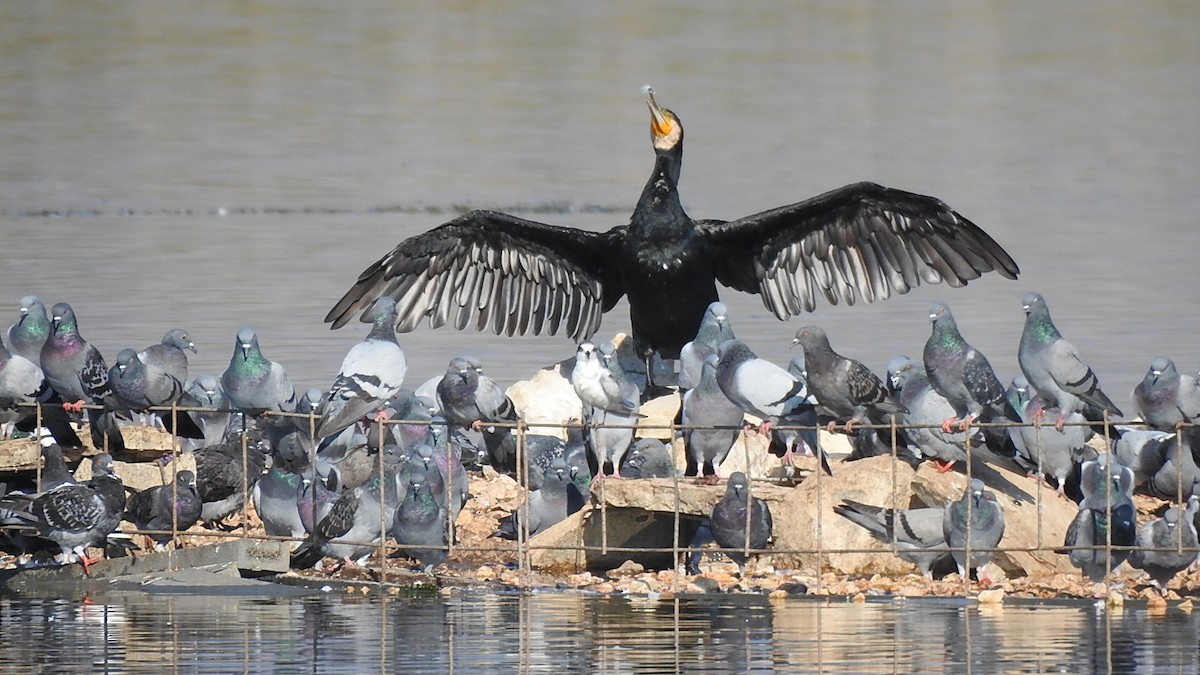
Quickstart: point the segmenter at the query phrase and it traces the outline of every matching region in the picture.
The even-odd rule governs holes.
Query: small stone
[[[785,599],[790,595],[787,591],[780,589],[776,589],[768,594],[768,598],[774,600]]]
[[[615,592],[616,588],[614,584],[610,582],[603,582],[598,584],[593,588],[596,592],[604,594],[610,594]]]
[[[1121,609],[1124,605],[1124,596],[1116,590],[1110,590],[1106,599],[1106,604],[1109,608],[1116,609]]]
[[[864,593],[859,592],[851,598],[851,602],[856,603],[863,603],[866,601],[866,597]]]
[[[975,599],[981,604],[1002,604],[1005,596],[1004,590],[999,589],[987,589],[989,590],[980,591]]]
[[[645,595],[651,593],[653,589],[651,587],[646,581],[639,579],[635,579],[629,583],[626,592],[630,594]]]
[[[606,576],[611,579],[621,577],[631,576],[645,572],[644,566],[632,560],[627,560],[618,567],[607,572]]]
[[[481,581],[493,581],[497,576],[496,572],[489,566],[482,566],[476,571],[475,576],[476,580]]]
[[[598,579],[586,571],[582,573],[568,575],[565,579],[565,583],[570,586],[577,588],[587,586],[593,583]]]
[[[1185,612],[1190,613],[1193,609],[1194,605],[1191,599],[1186,599],[1180,603],[1176,608]]]

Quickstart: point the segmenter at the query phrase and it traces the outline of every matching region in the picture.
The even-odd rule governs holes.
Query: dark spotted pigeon
[[[202,502],[196,488],[196,476],[191,470],[178,471],[172,484],[153,486],[134,495],[129,499],[126,509],[125,519],[132,523],[140,530],[165,531],[165,534],[153,533],[148,535],[153,542],[156,550],[162,551],[173,538],[172,532],[184,532],[200,521],[202,510]]]
[[[877,540],[889,545],[895,544],[897,556],[918,566],[923,575],[932,580],[934,567],[952,559],[946,550],[932,551],[928,549],[945,549],[946,541],[943,527],[945,508],[894,509],[864,504],[850,500],[844,500],[841,504],[834,506],[834,511],[864,528]]]
[[[269,360],[262,354],[256,332],[251,328],[242,328],[238,332],[230,364],[221,376],[221,384],[227,400],[233,408],[252,416],[257,416],[267,411],[293,412],[296,405],[297,395],[282,365]]]
[[[242,508],[245,496],[253,489],[265,470],[268,449],[263,442],[252,435],[247,439],[244,456],[241,434],[234,431],[227,434],[224,442],[199,448],[193,451],[196,464],[196,488],[202,504],[200,519],[207,527],[218,526],[227,517]]]
[[[652,438],[643,438],[636,441],[625,455],[622,470],[622,476],[626,478],[665,478],[674,476],[676,472],[674,463],[670,453],[670,448],[660,440]]]
[[[903,406],[890,395],[882,381],[863,364],[855,360],[844,357],[832,350],[825,331],[817,326],[807,326],[798,330],[792,344],[801,346],[804,352],[809,392],[817,402],[817,407],[836,420],[845,420],[848,433],[854,423],[883,423],[885,414],[905,411]]]
[[[1172,359],[1160,356],[1153,360],[1144,378],[1134,389],[1132,395],[1136,412],[1150,427],[1163,431],[1174,431],[1186,423],[1195,423],[1200,416],[1200,383],[1195,376],[1179,374]]]
[[[406,359],[395,335],[396,310],[395,301],[385,296],[376,301],[373,314],[374,323],[366,338],[352,347],[343,359],[340,370],[319,409],[321,420],[317,428],[317,439],[338,433],[365,416],[381,409],[401,388],[406,372]]]
[[[47,380],[64,402],[63,408],[79,413],[85,404],[103,404],[111,411],[117,407],[108,380],[109,370],[100,352],[80,335],[75,314],[69,304],[59,303],[52,308],[52,330],[43,347],[40,357],[40,365]],[[114,414],[104,410],[88,408],[88,417],[93,446],[115,452],[124,450],[124,442]]]
[[[153,366],[169,374],[180,382],[185,384],[188,380],[188,360],[185,351],[197,352],[195,345],[187,331],[180,328],[173,328],[165,333],[160,343],[148,347],[138,353],[139,359],[148,365]]]
[[[1020,417],[1007,400],[1004,387],[993,370],[987,358],[963,339],[948,305],[936,303],[930,307],[931,334],[925,345],[923,358],[930,385],[954,407],[955,415],[943,421],[943,430],[949,433],[951,424],[958,422],[963,432],[976,420],[987,423],[1006,420],[1020,423]]]
[[[51,332],[51,325],[42,300],[37,295],[28,295],[20,299],[19,321],[8,328],[6,339],[10,351],[23,357],[36,364],[40,363],[41,348]]]
[[[1200,497],[1191,496],[1182,514],[1177,506],[1171,506],[1162,517],[1146,523],[1139,529],[1136,539],[1136,548],[1129,557],[1130,565],[1147,573],[1158,588],[1165,593],[1167,584],[1173,577],[1196,562],[1198,542],[1194,519],[1200,511]]]
[[[1061,431],[1069,414],[1082,411],[1085,405],[1090,405],[1110,414],[1120,416],[1123,412],[1101,391],[1098,379],[1092,370],[1081,358],[1075,347],[1064,339],[1054,324],[1044,299],[1038,293],[1029,293],[1022,298],[1026,319],[1018,351],[1018,361],[1022,372],[1032,387],[1041,395],[1051,401],[1059,411],[1055,426]]]
[[[765,501],[750,495],[750,483],[743,472],[735,472],[729,478],[724,496],[712,509],[709,520],[713,538],[726,554],[737,564],[740,574],[744,575],[747,559],[746,550],[764,550],[769,542],[773,528],[772,515]]]
[[[961,577],[966,578],[972,569],[977,570],[990,562],[994,554],[992,550],[998,546],[1003,536],[1005,527],[1003,513],[995,494],[986,488],[981,480],[972,478],[960,499],[946,504],[944,508],[943,533]]]

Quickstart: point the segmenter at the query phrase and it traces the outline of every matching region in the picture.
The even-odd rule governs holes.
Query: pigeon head
[[[929,318],[932,323],[937,323],[940,319],[947,318],[953,319],[949,307],[944,303],[938,302],[931,304],[929,312]]]
[[[113,459],[111,455],[107,453],[102,453],[92,458],[92,470],[93,476],[102,475],[114,475],[114,470]]]
[[[914,369],[916,365],[915,361],[909,357],[902,355],[896,355],[891,358],[887,365],[888,383],[893,393],[901,391],[914,373]]]
[[[52,323],[53,329],[56,334],[65,334],[74,333],[77,328],[77,321],[73,310],[69,304],[65,303],[58,303],[52,307]]]
[[[133,349],[125,348],[120,351],[116,357],[115,366],[122,375],[136,362],[140,364],[137,354]]]
[[[215,377],[211,375],[202,375],[195,380],[196,384],[208,395],[211,396],[217,393],[219,389],[219,385]]]
[[[171,346],[183,350],[188,350],[194,353],[198,353],[194,343],[186,330],[178,328],[173,328],[166,333],[161,342],[164,345]]]
[[[18,325],[23,324],[30,315],[38,315],[45,316],[45,309],[42,300],[37,295],[28,295],[21,298],[19,305],[19,316]]]
[[[801,346],[805,351],[814,350],[829,350],[831,349],[827,335],[823,329],[814,325],[810,325],[801,328],[797,331],[791,344],[793,346]]]
[[[746,474],[739,471],[730,475],[727,486],[727,494],[733,494],[742,499],[746,499],[746,493],[749,483]]]
[[[397,310],[395,301],[391,296],[384,295],[377,299],[374,304],[371,315],[376,326],[387,325],[394,325],[397,315]]]
[[[1027,316],[1037,313],[1049,311],[1042,296],[1038,293],[1034,292],[1030,292],[1023,296],[1022,301],[1022,306]]]
[[[1160,356],[1153,359],[1146,378],[1156,382],[1160,377],[1164,376],[1171,377],[1177,375],[1177,371],[1174,363],[1169,358]]]
[[[310,413],[317,410],[324,398],[324,391],[317,387],[311,387],[306,391],[304,395],[297,404],[296,412],[301,413]]]
[[[190,487],[194,488],[196,485],[196,478],[194,472],[190,470],[183,470],[176,474],[176,483],[182,487]]]
[[[256,332],[253,328],[245,327],[239,330],[236,337],[235,351],[240,351],[243,359],[249,359],[252,352],[259,350]]]
[[[445,376],[448,379],[456,379],[472,387],[476,386],[479,380],[480,370],[471,360],[465,357],[458,357],[450,360]]]

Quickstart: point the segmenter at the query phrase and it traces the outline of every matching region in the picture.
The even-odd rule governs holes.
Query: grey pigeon
[[[41,469],[39,491],[46,491],[64,485],[75,484],[76,480],[67,468],[62,447],[57,444],[51,443],[42,447],[43,464]]]
[[[528,529],[529,536],[533,537],[568,517],[571,512],[570,490],[573,489],[571,470],[563,459],[554,459],[547,468],[543,476],[541,488],[530,493],[524,508],[520,508],[500,521],[498,531],[493,535],[516,541],[522,534],[522,522]]]
[[[457,519],[458,515],[470,496],[469,478],[461,460],[461,455],[444,418],[438,417],[429,428],[434,461],[443,484],[443,489],[436,497],[446,508],[452,521]]]
[[[622,472],[622,477],[635,479],[644,478],[664,478],[674,476],[676,471],[669,447],[660,440],[652,438],[643,438],[637,440],[626,454],[623,461]]]
[[[1075,412],[1065,416],[1063,428],[1045,427],[1035,422],[1048,414],[1057,415],[1057,410],[1047,408],[1050,402],[1033,389],[1022,375],[1014,378],[1011,391],[1020,393],[1012,403],[1018,410],[1024,425],[1010,428],[1009,433],[1018,452],[1018,460],[1030,470],[1055,479],[1058,493],[1065,497],[1068,477],[1081,462],[1081,458],[1093,433],[1088,426],[1081,424],[1086,421],[1081,413]]]
[[[638,422],[641,418],[638,386],[627,376],[619,362],[614,345],[607,341],[599,344],[590,361],[597,360],[601,373],[601,381],[608,383],[603,385],[604,395],[589,398],[585,390],[576,385],[576,390],[584,401],[582,408],[582,414],[585,427],[584,438],[596,465],[596,475],[607,475],[611,469],[611,475],[619,479],[622,459],[632,444]],[[572,372],[572,383],[579,382],[579,377]],[[577,351],[577,365],[581,354]]]
[[[404,354],[397,341],[395,332],[396,310],[395,302],[389,297],[384,296],[375,303],[373,326],[365,339],[352,347],[344,358],[340,369],[319,410],[321,417],[315,437],[321,438],[338,433],[361,418],[378,410],[401,389],[407,367]]]
[[[947,546],[943,528],[945,508],[894,509],[864,504],[850,500],[843,500],[841,504],[834,506],[834,511],[866,529],[877,540],[889,545],[895,544],[897,557],[917,565],[924,577],[932,579],[934,567],[952,559],[946,550],[932,551],[928,549],[943,549]]]
[[[952,428],[948,430],[938,426],[948,415],[953,416],[953,407],[946,398],[936,391],[929,383],[927,372],[922,363],[913,360],[905,356],[896,356],[890,360],[887,368],[890,385],[896,399],[907,411],[896,413],[897,422],[905,427],[901,429],[910,449],[923,457],[934,459],[939,472],[948,472],[957,462],[966,460],[967,455],[968,439],[973,439],[973,448],[982,445],[979,434]]]
[[[998,379],[987,358],[963,339],[948,305],[936,303],[930,307],[931,334],[925,345],[923,358],[930,385],[953,406],[956,415],[943,421],[943,430],[948,432],[952,423],[957,421],[964,431],[973,421],[992,422],[1003,418],[1013,422],[1021,422],[1020,417],[1007,400],[1004,387]]]
[[[296,405],[297,395],[283,366],[269,360],[262,354],[256,332],[251,328],[243,328],[238,331],[230,364],[221,376],[221,384],[227,400],[232,407],[252,416],[257,416],[267,411],[293,412]]]
[[[453,424],[482,432],[491,463],[497,471],[512,474],[516,472],[516,442],[509,426],[492,426],[496,423],[516,424],[518,418],[514,404],[495,381],[482,373],[482,366],[472,357],[458,357],[451,360],[444,376],[437,386],[437,398],[443,414]]]
[[[42,425],[46,427],[57,442],[70,447],[80,447],[82,444],[71,425],[69,415],[61,407],[61,402],[37,364],[18,354],[9,351],[3,341],[0,341],[0,424],[13,424],[16,429],[27,432],[34,432],[38,421],[38,410],[31,404],[42,403]]]
[[[713,538],[726,554],[737,564],[740,574],[744,575],[747,558],[745,551],[765,549],[769,542],[773,528],[772,515],[765,501],[750,495],[750,483],[743,472],[735,472],[729,478],[724,496],[712,509],[709,521]]]
[[[578,345],[575,358],[575,363],[570,377],[574,390],[584,404],[600,411],[629,415],[637,414],[640,404],[637,388],[626,378],[623,382],[608,366],[599,347],[589,342],[583,342]]]
[[[808,390],[817,402],[818,410],[823,410],[837,420],[845,420],[848,433],[854,423],[883,423],[885,413],[905,412],[905,408],[891,396],[880,379],[860,362],[844,357],[832,350],[825,331],[818,326],[806,326],[796,332],[792,345],[800,345],[804,351]],[[834,422],[829,424],[832,431]]]
[[[1200,484],[1200,426],[1186,426],[1179,433],[1166,439],[1160,450],[1163,464],[1145,486],[1150,494],[1164,499],[1175,500],[1192,494],[1195,487]]]
[[[184,532],[200,521],[202,509],[202,503],[196,488],[196,476],[191,470],[185,470],[177,472],[173,484],[153,486],[137,493],[128,500],[125,517],[140,530],[150,530],[167,531],[163,534],[152,533],[148,535],[154,543],[156,550],[164,550],[173,537],[172,532]]]
[[[995,494],[986,488],[980,479],[972,479],[959,500],[948,503],[944,508],[943,533],[961,576],[966,579],[971,569],[978,569],[990,562],[994,554],[991,550],[999,545],[1004,533],[1004,522],[1003,513]]]
[[[1159,356],[1153,360],[1144,378],[1134,389],[1132,393],[1136,413],[1152,428],[1164,431],[1174,431],[1186,423],[1195,423],[1200,416],[1200,382],[1194,375],[1179,374],[1172,359]]]
[[[1200,509],[1200,497],[1193,496],[1188,499],[1186,510],[1181,514],[1177,506],[1170,506],[1162,517],[1143,524],[1136,535],[1136,548],[1129,557],[1129,564],[1133,567],[1145,571],[1159,589],[1165,592],[1167,584],[1177,574],[1192,565],[1197,559],[1198,540],[1194,520]]]
[[[294,467],[282,462],[273,462],[271,467],[255,482],[251,490],[252,503],[267,535],[281,537],[290,537],[298,541],[305,536],[306,530],[299,510],[298,501],[305,478],[303,471],[308,467]]]
[[[342,493],[343,487],[338,468],[331,463],[318,459],[314,473],[306,472],[302,480],[302,484],[296,500],[300,519],[305,533],[312,533],[317,523],[326,517]]]
[[[716,377],[719,388],[730,400],[744,411],[760,417],[763,421],[759,428],[760,433],[770,434],[773,426],[808,426],[816,424],[814,401],[810,397],[804,381],[769,361],[757,357],[746,344],[736,339],[725,342],[719,347]],[[782,461],[785,468],[792,465],[792,457],[804,436],[800,434],[789,435],[789,445],[785,450]],[[819,451],[823,470],[830,473],[829,465],[823,448],[810,449],[814,454]]]
[[[1054,324],[1044,299],[1038,293],[1029,293],[1022,298],[1026,319],[1018,351],[1018,361],[1022,372],[1032,387],[1041,395],[1054,402],[1053,406],[1060,411],[1055,426],[1061,431],[1069,414],[1082,411],[1085,403],[1116,416],[1122,415],[1120,409],[1101,391],[1098,379],[1092,370],[1081,358],[1075,347],[1064,339]]]
[[[695,386],[684,393],[680,416],[686,455],[685,476],[696,476],[700,480],[713,484],[717,483],[717,470],[725,460],[737,439],[744,421],[744,413],[742,407],[730,400],[722,390],[718,381],[717,368],[719,357],[715,353],[707,356],[703,364],[700,377]]]
[[[1167,461],[1167,450],[1174,445],[1176,433],[1123,425],[1114,426],[1119,435],[1112,443],[1111,453],[1121,464],[1130,468],[1134,475],[1134,488],[1141,488],[1151,481],[1164,467]],[[1172,485],[1170,499],[1174,498],[1174,489]]]
[[[144,363],[134,350],[126,348],[118,353],[113,367],[109,370],[109,383],[118,409],[146,413],[153,407],[165,407],[180,403],[184,391],[182,382],[169,373],[151,364]],[[177,435],[192,438],[203,438],[203,430],[196,425],[191,416],[184,412],[154,411],[166,430]]]
[[[185,351],[198,353],[194,343],[186,330],[179,328],[173,328],[165,333],[160,343],[148,347],[138,353],[138,357],[145,363],[168,373],[180,382],[185,384],[188,380],[188,360]]]
[[[710,304],[705,311],[695,338],[683,346],[680,353],[678,385],[681,391],[689,390],[699,385],[702,375],[702,366],[708,356],[717,354],[718,347],[724,342],[735,338],[728,319],[728,310],[724,303],[717,301]]]
[[[220,443],[225,439],[225,434],[230,422],[229,406],[219,382],[214,376],[205,374],[198,377],[188,384],[181,401],[186,407],[209,408],[210,411],[193,411],[188,413],[203,432],[203,438],[197,445],[205,446]]]
[[[399,547],[398,553],[415,560],[428,572],[446,560],[449,540],[447,514],[446,510],[433,492],[430,483],[415,476],[407,488],[403,501],[396,507],[391,525],[391,533]]]
[[[101,559],[87,557],[86,548],[103,546],[120,523],[126,503],[125,489],[113,470],[112,459],[106,452],[93,458],[93,478],[84,484],[66,484],[30,497],[22,510],[11,511],[12,515],[37,528],[40,536],[57,544],[62,551],[64,563],[76,559],[81,562],[87,575],[91,564]]]
[[[551,461],[557,458],[565,458],[567,445],[565,440],[556,436],[541,434],[525,434],[527,459],[526,463],[527,469],[525,487],[531,491],[540,489],[543,476]]]
[[[342,492],[326,516],[317,523],[312,532],[291,556],[291,565],[296,568],[310,568],[326,556],[333,557],[344,563],[359,564],[378,548],[377,543],[385,533],[381,523],[391,525],[400,497],[397,476],[399,457],[393,450],[397,450],[396,446],[384,446],[382,475],[378,472],[360,486]]]
[[[36,364],[40,362],[41,348],[51,332],[51,324],[42,300],[37,295],[28,295],[21,298],[18,321],[7,329],[6,341],[11,352],[21,356]]]
[[[79,413],[85,403],[102,404],[114,409],[115,401],[108,380],[109,370],[100,352],[80,335],[76,315],[67,303],[58,303],[52,308],[51,333],[44,344],[40,357],[40,365],[47,380],[64,401],[63,408]],[[93,445],[98,448],[108,448],[111,452],[124,451],[124,442],[113,412],[89,408],[88,417]]]
[[[1077,513],[1068,528],[1064,541],[1068,558],[1073,566],[1081,568],[1086,576],[1097,583],[1129,557],[1129,550],[1112,550],[1111,558],[1105,548],[1107,543],[1117,547],[1131,547],[1136,543],[1136,509],[1129,492],[1133,482],[1132,471],[1110,460],[1107,454],[1102,454],[1095,460],[1085,462],[1081,471],[1081,488],[1084,494]]]

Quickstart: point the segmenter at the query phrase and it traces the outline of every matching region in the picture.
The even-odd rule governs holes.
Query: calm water
[[[518,672],[592,673],[767,672],[940,672],[1195,673],[1200,666],[1200,616],[1178,612],[1151,615],[1132,608],[1110,614],[1080,603],[1071,606],[969,607],[957,602],[866,603],[772,602],[761,596],[695,597],[661,601],[620,598],[585,598],[572,595],[466,595],[414,600],[284,599],[135,595],[77,600],[0,599],[0,671],[111,672],[130,671],[332,673],[404,672],[459,673]]]

